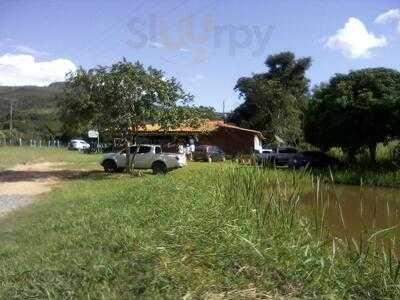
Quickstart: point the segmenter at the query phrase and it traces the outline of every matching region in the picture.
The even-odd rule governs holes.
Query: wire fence
[[[21,138],[13,139],[7,139],[3,138],[5,139],[0,139],[0,146],[11,146],[28,147],[26,146],[33,147],[49,147],[58,148],[65,147],[68,145],[57,139],[32,139],[26,140]]]

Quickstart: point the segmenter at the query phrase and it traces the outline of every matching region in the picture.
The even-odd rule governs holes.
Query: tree
[[[216,112],[215,108],[206,106],[199,106],[193,108],[199,116],[201,116],[202,119],[213,120],[221,120],[223,117],[223,115]]]
[[[309,80],[305,77],[305,73],[311,65],[311,58],[304,58],[296,59],[294,54],[290,52],[283,52],[278,54],[269,56],[265,63],[268,69],[266,73],[255,74],[250,77],[244,77],[239,79],[235,87],[244,101],[240,106],[231,113],[228,120],[238,125],[259,130],[268,136],[279,136],[290,143],[294,144],[298,142],[302,139],[302,120],[309,92]]]
[[[310,103],[305,118],[304,132],[306,140],[312,144],[326,150],[332,147],[340,147],[347,153],[350,160],[354,160],[355,154],[365,146],[369,149],[371,162],[374,163],[376,159],[376,147],[378,143],[386,141],[400,135],[400,129],[399,122],[400,112],[400,72],[391,69],[381,68],[371,68],[353,71],[348,74],[338,74],[332,77],[328,84],[323,84],[315,89],[313,99]]]
[[[138,62],[134,63],[127,62],[125,59],[108,67],[101,66],[87,71],[81,68],[75,73],[69,75],[66,84],[63,117],[65,128],[68,132],[80,131],[84,129],[95,128],[110,136],[125,138],[128,144],[133,141],[142,127],[150,123],[158,123],[163,129],[172,128],[184,123],[191,123],[198,122],[199,118],[195,111],[187,106],[192,100],[192,96],[184,92],[180,83],[174,78],[165,78],[163,72],[151,67],[146,68]],[[132,169],[133,159],[129,160],[130,155],[127,155],[127,170]]]

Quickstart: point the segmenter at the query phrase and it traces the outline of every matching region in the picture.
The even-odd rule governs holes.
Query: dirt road
[[[71,178],[77,175],[77,171],[65,170],[62,169],[63,164],[44,162],[45,163],[29,164],[22,164],[8,170],[0,172],[0,216],[26,205],[34,201],[36,195],[50,191],[51,187],[63,180]]]

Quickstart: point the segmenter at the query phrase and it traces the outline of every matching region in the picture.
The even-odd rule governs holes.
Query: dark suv
[[[225,155],[223,151],[217,146],[211,145],[199,145],[201,146],[197,146],[195,150],[192,154],[193,160],[198,161],[210,161],[208,162],[215,161],[225,161]]]
[[[342,164],[340,160],[325,153],[320,151],[304,151],[300,153],[290,159],[289,166],[295,168],[311,167],[313,168],[340,167]]]

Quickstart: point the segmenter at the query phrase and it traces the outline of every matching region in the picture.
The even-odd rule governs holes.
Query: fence
[[[58,148],[67,146],[66,144],[62,143],[62,141],[55,139],[50,140],[40,139],[36,139],[24,140],[20,138],[18,139],[11,139],[13,140],[5,139],[0,139],[0,146],[18,146],[23,147],[21,146],[40,147],[51,147]]]

